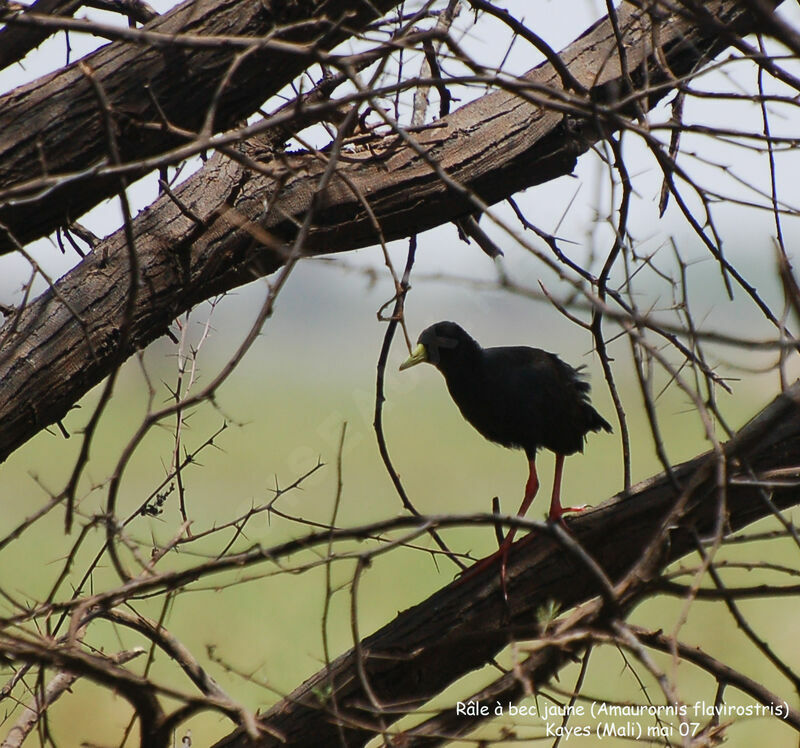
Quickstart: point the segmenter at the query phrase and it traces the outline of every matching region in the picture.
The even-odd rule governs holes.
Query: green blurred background
[[[297,268],[257,343],[220,392],[216,402],[192,410],[184,435],[186,448],[193,451],[225,421],[230,425],[184,474],[194,532],[223,523],[270,499],[276,486],[287,486],[321,460],[325,465],[276,504],[285,513],[317,522],[330,521],[336,492],[337,447],[343,424],[347,422],[339,526],[352,526],[401,514],[401,506],[381,463],[372,429],[376,361],[385,329],[375,312],[392,293],[375,249],[346,264],[311,259]],[[164,624],[200,659],[228,693],[251,708],[266,707],[324,664],[321,625],[326,583],[322,567],[300,574],[277,574],[271,564],[208,579],[173,600]],[[526,475],[524,455],[487,443],[459,416],[436,369],[421,366],[400,374],[396,368],[407,352],[398,334],[386,371],[385,431],[392,458],[415,505],[422,513],[469,513],[487,510],[496,494],[507,512],[517,508]],[[586,364],[593,383],[593,401],[612,422],[613,410],[588,334],[567,321],[549,303],[426,277],[443,271],[435,237],[426,237],[406,311],[411,335],[435,319],[456,318],[484,344],[528,343],[558,352],[573,365]],[[143,367],[158,390],[156,404],[166,401],[176,378],[175,345],[162,340],[125,366],[117,390],[95,440],[80,508],[84,516],[104,510],[104,484],[119,453],[144,416],[147,400]],[[73,438],[43,432],[2,467],[3,530],[12,527],[48,499],[45,491],[61,489],[79,446],[79,432],[99,394],[95,391],[64,421]],[[426,552],[399,549],[378,559],[365,573],[360,589],[359,628],[366,635],[451,580],[455,569],[447,562],[436,567]],[[5,590],[30,602],[47,594],[75,537],[63,537],[63,514],[59,509],[0,555]],[[748,644],[721,604],[694,603],[680,635],[779,692],[787,693],[786,683]],[[105,745],[118,740],[129,713],[125,702],[82,681],[52,709],[54,732],[66,746],[76,737]],[[591,435],[585,453],[568,459],[563,496],[568,503],[598,503],[623,487],[618,428],[615,436]],[[266,287],[260,282],[222,300],[211,316],[213,331],[199,353],[199,386],[208,381],[232,352],[253,319]],[[622,340],[612,344],[616,376],[631,424],[634,482],[659,471],[627,346]],[[152,432],[126,471],[120,495],[120,513],[130,513],[161,481],[172,454],[171,426]],[[658,415],[671,461],[679,462],[709,448],[689,400],[672,385],[658,399]],[[798,607],[794,599],[741,603],[753,627],[788,661],[797,667]],[[640,702],[646,697],[619,651],[606,647],[594,652],[584,692],[596,697]],[[740,425],[777,394],[777,373],[758,374],[737,371],[732,396],[719,391],[720,407],[734,428]],[[343,560],[332,567],[335,588],[327,628],[332,657],[352,646],[349,585],[355,563]],[[236,546],[271,545],[307,532],[303,525],[262,514],[252,520]],[[765,329],[739,297],[731,303],[720,293],[704,299],[710,317],[728,318],[724,329],[757,335]],[[145,543],[167,543],[181,523],[174,494],[159,517],[137,519],[131,533]],[[733,746],[769,737],[769,745],[789,745],[794,738],[773,719],[738,722],[730,732]],[[654,656],[675,679],[683,699],[713,702],[714,684],[689,665],[673,668],[666,658]],[[671,632],[684,608],[680,601],[661,599],[642,604],[631,620]],[[723,556],[796,565],[796,548],[782,541],[736,547]],[[450,546],[482,557],[496,546],[490,527],[446,531]],[[474,278],[492,279],[497,269],[476,248],[459,245],[452,229],[442,229],[451,255],[463,253]],[[131,633],[97,621],[86,640],[109,651],[144,644]],[[193,745],[207,745],[230,730],[227,720],[207,714],[190,722]],[[196,552],[216,553],[233,534],[229,532],[163,559],[161,569],[197,563]],[[777,294],[770,266],[731,246],[731,257],[746,266],[764,294]],[[513,247],[506,258],[506,271],[534,287],[537,262]],[[465,697],[496,674],[490,668],[461,682],[438,703]],[[184,691],[190,685],[159,655],[152,676]],[[96,531],[73,564],[73,582],[103,540]],[[539,461],[545,498],[550,490],[552,456],[544,452]],[[211,310],[203,305],[188,320],[197,340]],[[719,282],[714,265],[697,265],[698,286]],[[116,580],[106,563],[93,577],[94,589],[104,589]],[[754,584],[765,576],[757,571],[728,574],[727,581]],[[142,601],[136,610],[158,619],[162,603]],[[563,672],[559,685],[568,691],[577,674],[576,665]],[[662,702],[657,686],[636,667],[655,703]],[[288,560],[298,568],[318,557],[307,551]],[[747,357],[737,363],[761,364],[774,354]],[[535,502],[531,517],[542,518],[547,499]],[[568,745],[592,745],[595,738],[570,738]],[[252,676],[252,682],[227,670],[219,662]],[[524,736],[543,732],[534,719]],[[402,265],[404,248],[393,248],[397,265]],[[659,291],[641,283],[642,298]],[[376,262],[377,278],[362,268]],[[497,734],[495,725],[480,735]]]
[[[372,427],[377,359],[386,327],[376,314],[394,292],[379,249],[371,248],[342,256],[302,261],[292,274],[262,334],[213,401],[192,410],[183,435],[187,450],[197,449],[225,422],[229,427],[184,471],[187,505],[196,534],[265,503],[322,460],[324,466],[278,501],[277,509],[307,521],[329,522],[337,490],[337,444],[347,422],[338,526],[353,526],[402,514],[401,504],[381,463]],[[200,660],[230,695],[252,709],[267,707],[324,665],[322,621],[326,587],[323,566],[294,574],[265,565],[209,578],[173,599],[163,622]],[[616,426],[614,412],[589,335],[542,298],[540,283],[559,301],[570,302],[572,289],[518,242],[485,220],[482,224],[503,248],[502,273],[532,292],[526,297],[498,287],[500,267],[446,226],[421,236],[405,317],[412,340],[428,323],[455,319],[485,345],[528,344],[556,352],[573,365],[586,365],[597,409]],[[518,506],[528,469],[523,456],[488,443],[464,422],[432,366],[396,371],[407,352],[398,331],[386,371],[385,435],[393,461],[416,508],[426,514],[486,512],[494,495],[510,513]],[[741,288],[728,298],[717,265],[672,205],[663,219],[658,216],[660,174],[640,144],[626,137],[622,143],[636,187],[629,229],[633,237],[634,299],[640,308],[675,324],[677,298],[665,275],[677,273],[676,257],[686,264],[690,305],[697,327],[761,341],[776,334]],[[528,191],[517,199],[529,220],[564,239],[562,250],[597,273],[613,240],[613,205],[606,172],[598,154],[583,156],[574,175]],[[147,377],[156,389],[154,406],[168,403],[176,380],[176,347],[164,338],[124,366],[112,401],[100,425],[81,487],[81,518],[104,512],[108,475],[148,409]],[[80,446],[80,434],[99,396],[97,388],[65,419],[68,441],[55,430],[38,435],[0,467],[1,537],[64,487]],[[418,550],[398,549],[377,559],[360,580],[358,624],[365,636],[453,579],[454,567]],[[785,306],[776,270],[773,219],[769,212],[732,203],[713,206],[727,256],[779,315]],[[46,598],[77,535],[65,537],[59,508],[0,553],[1,587],[22,603]],[[212,379],[242,340],[267,292],[261,280],[193,311],[186,324],[196,345],[210,319],[211,333],[198,352],[198,388]],[[777,352],[708,344],[704,351],[733,389],[730,395],[718,388],[719,408],[735,429],[778,394]],[[117,745],[130,715],[126,702],[82,679],[52,708],[50,725],[59,745]],[[793,694],[786,681],[752,648],[722,604],[695,602],[678,635],[781,694]],[[684,165],[703,183],[735,199],[754,196],[741,182],[766,190],[770,178],[764,154],[689,135],[682,141]],[[590,435],[585,454],[567,460],[563,496],[566,504],[599,503],[623,488],[619,428],[613,435]],[[612,322],[606,328],[617,381],[631,429],[633,482],[660,471],[628,345]],[[669,459],[679,463],[710,447],[689,399],[661,371],[655,375],[658,417]],[[583,691],[589,698],[664,702],[653,679],[611,647],[595,650]],[[172,423],[151,432],[126,469],[117,509],[124,517],[159,485],[171,461]],[[800,605],[789,598],[740,602],[751,625],[788,664],[799,670]],[[352,646],[349,586],[355,563],[346,559],[333,564],[334,592],[326,628],[331,657]],[[751,102],[688,100],[685,121],[730,125],[759,132],[761,111]],[[739,720],[728,731],[730,746],[795,746],[797,738],[776,719]],[[306,533],[305,525],[262,513],[251,520],[234,548],[274,544]],[[714,701],[715,683],[694,668],[654,654],[688,704]],[[719,558],[797,566],[797,547],[781,539],[723,549]],[[146,546],[168,543],[182,522],[174,493],[159,516],[136,519],[130,533]],[[630,620],[671,633],[681,621],[683,602],[665,598],[641,604]],[[481,557],[497,546],[491,527],[444,532],[450,547]],[[229,531],[166,557],[158,568],[183,568],[219,551],[234,534]],[[131,632],[95,621],[86,641],[109,652],[146,644]],[[194,746],[206,746],[232,729],[226,719],[207,713],[189,722]],[[787,205],[796,202],[800,151],[780,153],[778,187]],[[752,88],[753,71],[745,65],[703,78],[704,87],[718,91]],[[544,730],[536,720],[500,721],[480,730],[487,739],[514,725],[531,746]],[[60,593],[65,597],[103,541],[101,531],[92,532]],[[435,704],[451,704],[497,676],[489,667],[455,686]],[[188,692],[192,687],[173,664],[158,655],[151,673],[159,682]],[[87,220],[101,235],[118,221],[118,207],[102,205]],[[47,243],[33,250],[57,276],[75,259],[59,257]],[[724,577],[729,584],[777,581],[761,570],[729,570]],[[2,300],[18,296],[25,270],[0,275]],[[93,574],[92,589],[104,590],[118,581],[106,562]],[[773,133],[796,133],[797,117],[792,108],[773,121]],[[556,48],[575,36],[576,25],[562,23],[546,37]],[[799,236],[795,208],[782,224],[790,254]],[[543,452],[539,462],[543,497],[550,492],[552,456]],[[161,600],[138,601],[137,610],[155,619],[162,615]],[[507,63],[511,69],[526,70],[532,62],[515,47]],[[406,244],[394,243],[389,251],[399,274],[405,261]],[[577,676],[577,664],[563,671],[558,685],[569,692]],[[305,551],[288,560],[298,570],[321,557]],[[597,738],[572,738],[561,745],[593,746]],[[539,498],[529,516],[542,518],[548,499]],[[152,198],[153,184],[134,197],[142,207]],[[496,215],[515,226],[513,212],[501,205]],[[796,356],[786,363],[789,381],[798,375]],[[670,109],[661,106],[651,119],[666,121]],[[603,746],[627,746],[626,739],[605,739]],[[734,704],[741,695],[729,687],[725,699]],[[586,4],[590,20],[605,10]],[[777,523],[764,521],[752,530],[775,529]],[[526,238],[544,253],[547,249],[528,232]],[[129,665],[141,673],[145,656]],[[618,269],[612,281],[621,286],[625,277]],[[700,204],[685,190],[693,211]]]

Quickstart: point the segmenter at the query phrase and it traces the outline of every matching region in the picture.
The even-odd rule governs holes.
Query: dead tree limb
[[[28,53],[48,37],[50,32],[43,29],[21,29],[8,26],[0,30],[0,69],[3,69],[22,60]],[[33,12],[37,13],[59,15],[68,15],[74,13],[82,4],[81,0],[37,0],[26,8],[20,8],[15,12],[22,13]],[[12,11],[5,10],[4,16]]]
[[[89,68],[109,99],[122,161],[135,162],[184,143],[202,128],[210,110],[214,107],[213,130],[224,130],[243,120],[315,61],[319,53],[328,50],[396,4],[396,0],[380,0],[368,3],[349,0],[305,0],[291,3],[248,0],[188,0],[147,25],[146,30],[165,35],[161,44],[116,41],[78,61]],[[118,180],[97,175],[92,168],[108,162],[103,115],[88,79],[77,62],[0,97],[0,189],[33,181],[39,176],[55,176],[56,187],[20,195],[0,206],[0,252],[14,251],[15,241],[24,245],[79,217],[93,206],[116,193]],[[193,47],[170,44],[170,34],[204,37],[262,37],[262,45],[247,50],[224,42]],[[6,32],[35,31],[35,26],[16,25],[11,14]],[[73,173],[73,177],[58,186],[58,175]],[[149,170],[139,169],[134,178]]]
[[[508,568],[508,606],[503,602],[497,570],[492,568],[462,583],[454,582],[404,613],[319,672],[263,715],[262,722],[286,737],[286,744],[298,748],[326,745],[361,746],[392,723],[426,703],[463,675],[484,665],[512,640],[533,639],[540,635],[539,608],[555,600],[564,611],[601,594],[597,579],[571,551],[541,532],[514,545]],[[624,578],[646,553],[658,559],[652,574],[697,548],[695,538],[713,533],[719,510],[720,489],[716,484],[718,457],[710,452],[672,469],[680,489],[664,474],[643,482],[569,522],[569,528],[581,546],[613,583]],[[800,466],[800,383],[796,383],[742,428],[723,448],[728,474],[725,509],[730,533],[783,509],[800,504],[800,484],[771,480],[770,473]],[[537,684],[553,676],[586,642],[578,642],[575,647],[562,644],[537,651],[528,667]],[[639,576],[618,599],[624,612],[658,590],[647,576]],[[217,743],[215,748],[276,747],[282,743],[267,735],[254,744],[238,731]],[[524,697],[524,690],[511,676],[497,682],[505,700]],[[683,492],[689,497],[678,522],[665,522]],[[442,740],[414,738],[412,730],[406,745],[438,745]],[[459,735],[481,720],[460,718]],[[383,709],[375,709],[371,699],[377,699]]]
[[[530,72],[516,90],[497,91],[467,105],[422,133],[394,133],[373,139],[339,168],[321,203],[304,247],[307,253],[343,252],[431,228],[503,199],[524,188],[570,173],[578,156],[609,131],[623,126],[633,100],[639,101],[635,111],[649,108],[685,75],[730,43],[717,25],[699,24],[682,13],[665,14],[663,7],[623,3],[618,13],[618,26],[627,46],[627,70],[621,71],[615,33],[608,17],[596,24],[563,52],[560,58],[589,95],[583,98],[562,89],[562,75],[547,61]],[[171,195],[165,195],[136,218],[132,228],[142,277],[126,356],[166,333],[171,320],[197,303],[280,268],[325,165],[324,154],[305,153],[277,158],[256,139],[226,151],[234,160],[218,155]],[[118,344],[129,279],[123,230],[105,239],[77,267],[0,330],[0,462],[44,427],[56,422],[121,359]],[[744,33],[753,25],[744,3],[719,0],[705,5],[722,27]]]

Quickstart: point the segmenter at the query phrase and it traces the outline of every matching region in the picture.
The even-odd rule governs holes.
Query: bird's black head
[[[444,371],[455,365],[468,363],[471,359],[480,354],[481,349],[477,342],[456,323],[447,321],[443,321],[434,324],[423,330],[418,339],[418,345],[410,357],[399,368],[403,370],[422,362],[427,362]]]

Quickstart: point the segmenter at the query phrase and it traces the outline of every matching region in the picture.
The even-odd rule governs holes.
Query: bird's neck
[[[466,355],[462,355],[457,362],[442,369],[448,388],[456,401],[462,396],[472,392],[481,390],[485,384],[485,375],[481,348],[478,348],[474,351],[469,351]]]

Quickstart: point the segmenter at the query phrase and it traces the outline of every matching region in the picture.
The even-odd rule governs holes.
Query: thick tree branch
[[[409,610],[326,667],[263,715],[263,722],[284,735],[292,746],[342,745],[340,735],[346,735],[346,746],[361,746],[378,732],[380,723],[389,724],[421,706],[461,676],[488,663],[510,641],[539,636],[538,609],[556,600],[563,611],[601,594],[598,583],[572,551],[541,531],[514,545],[508,567],[508,605],[503,599],[496,567],[461,582],[456,581]],[[712,534],[718,518],[720,490],[716,483],[717,456],[710,452],[672,469],[681,490],[663,473],[569,521],[569,529],[584,550],[613,582],[622,581],[646,554],[655,553],[659,569],[694,550],[696,534]],[[781,509],[800,504],[800,487],[791,484],[769,489],[741,479],[764,476],[773,470],[800,465],[800,383],[796,383],[739,431],[723,448],[730,477],[726,492],[728,528],[731,532]],[[579,637],[573,645],[563,643],[537,651],[525,666],[539,683],[553,676],[587,641]],[[625,611],[658,589],[638,573],[634,583],[617,586]],[[280,742],[267,735],[254,744],[238,731],[216,744],[216,748],[280,746]],[[524,696],[524,688],[511,676],[497,682],[494,692],[512,700]],[[678,522],[666,521],[683,492],[689,497]],[[376,714],[367,695],[359,669],[384,710]],[[334,684],[336,699],[320,700],[329,685]],[[409,745],[438,744],[440,740],[412,740]],[[598,621],[598,609],[592,609],[587,620]],[[463,724],[475,726],[467,717]],[[360,652],[360,670],[355,662]]]
[[[305,244],[307,253],[341,252],[427,229],[508,197],[517,191],[571,172],[577,156],[604,134],[598,129],[619,127],[631,96],[620,97],[627,79],[641,87],[639,107],[647,108],[673,88],[676,77],[689,72],[727,43],[686,18],[659,16],[656,34],[647,13],[626,2],[619,11],[618,25],[628,46],[626,75],[620,70],[615,33],[608,18],[596,24],[560,55],[577,81],[588,90],[592,105],[562,90],[560,73],[547,62],[531,71],[517,90],[495,92],[465,106],[433,127],[414,134],[377,136],[366,146],[350,155],[327,190]],[[142,276],[128,355],[165,333],[172,319],[198,302],[279,268],[313,197],[314,187],[326,165],[324,154],[295,154],[276,160],[259,139],[224,150],[234,161],[219,155],[171,195],[164,196],[135,220],[133,228]],[[0,461],[46,426],[60,420],[81,396],[106,376],[119,356],[117,349],[128,280],[123,231],[102,242],[84,261],[0,331]],[[750,18],[740,2],[720,0],[705,5],[725,24],[746,32]],[[270,124],[284,124],[291,116],[284,112]]]
[[[304,0],[290,3],[258,0],[188,0],[147,25],[147,30],[172,35],[263,37],[262,46],[247,51],[221,43],[194,48],[117,41],[82,59],[107,95],[114,115],[120,154],[124,162],[136,162],[187,141],[175,134],[176,128],[194,134],[202,127],[210,109],[214,106],[213,130],[224,130],[243,120],[315,61],[317,51],[328,50],[394,6],[397,0]],[[0,97],[0,189],[60,173],[84,173],[53,189],[35,191],[0,205],[0,253],[55,231],[116,192],[118,181],[113,177],[98,178],[91,170],[107,160],[103,118],[89,81],[76,63]],[[290,42],[282,52],[267,43]],[[10,33],[22,33],[9,16]],[[77,4],[64,6],[64,11],[72,11]]]
[[[0,20],[8,21],[10,13],[18,13],[15,19],[32,14],[41,14],[57,16],[73,15],[82,5],[120,13],[137,22],[145,23],[156,17],[155,11],[143,0],[37,0],[28,6],[17,10],[11,10],[0,2]],[[55,30],[34,25],[28,28],[21,28],[16,20],[0,30],[0,70],[20,61],[54,32]]]
[[[45,29],[18,29],[9,25],[0,30],[0,69],[4,69],[9,66],[20,61],[33,49],[48,37],[51,32]],[[82,5],[82,0],[37,0],[28,7],[10,12],[0,5],[0,19],[7,20],[7,16],[12,12],[21,14],[34,13],[62,15],[70,15]]]

